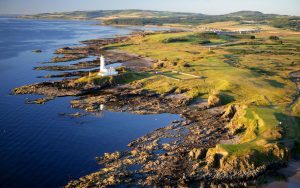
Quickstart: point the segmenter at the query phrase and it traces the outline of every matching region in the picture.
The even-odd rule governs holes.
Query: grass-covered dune
[[[300,142],[299,137],[300,129],[299,120],[300,116],[297,83],[290,77],[290,73],[300,69],[300,34],[296,32],[286,31],[272,28],[272,30],[249,35],[219,35],[212,33],[187,32],[150,34],[143,36],[133,37],[126,42],[109,45],[105,48],[121,50],[157,60],[153,68],[161,74],[149,74],[144,78],[139,77],[135,82],[141,85],[147,90],[151,90],[163,95],[173,93],[183,95],[191,101],[206,100],[213,106],[223,105],[227,107],[227,116],[234,110],[235,114],[227,126],[236,138],[229,142],[221,143],[208,151],[206,158],[207,166],[229,171],[233,169],[249,170],[267,166],[276,163],[280,164],[287,161],[291,153]]]

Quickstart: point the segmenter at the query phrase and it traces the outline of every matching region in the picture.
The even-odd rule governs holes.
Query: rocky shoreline
[[[203,187],[218,186],[245,187],[251,185],[259,185],[257,178],[265,174],[270,170],[277,169],[286,165],[287,159],[281,161],[277,160],[271,163],[266,163],[262,165],[256,166],[250,162],[252,157],[259,157],[259,155],[246,158],[237,159],[229,165],[233,168],[223,169],[222,156],[209,151],[222,141],[234,139],[234,135],[229,130],[227,125],[234,114],[226,113],[224,107],[217,107],[204,109],[187,105],[187,101],[181,100],[169,100],[168,98],[159,96],[154,93],[141,91],[136,88],[126,89],[120,88],[107,89],[100,94],[82,97],[71,102],[72,107],[84,109],[89,112],[96,112],[99,108],[100,104],[104,104],[107,109],[115,111],[128,112],[141,114],[158,113],[180,113],[183,120],[179,121],[175,121],[170,125],[155,131],[137,139],[128,144],[129,150],[125,151],[119,151],[112,153],[106,153],[104,156],[97,158],[98,162],[105,166],[99,171],[71,182],[65,187],[103,187],[124,184],[129,185],[152,186],[184,186],[186,187],[198,185]],[[274,150],[284,156],[283,152],[288,152],[274,146]]]
[[[228,107],[217,105],[212,105],[205,102],[193,103],[181,93],[170,92],[166,95],[161,95],[145,89],[137,82],[120,84],[119,80],[126,76],[139,73],[153,71],[152,66],[156,61],[143,57],[115,50],[107,49],[106,45],[128,40],[130,36],[114,38],[84,41],[85,46],[71,48],[67,47],[59,49],[54,53],[61,55],[51,61],[56,63],[77,60],[101,54],[105,55],[110,63],[121,63],[126,67],[126,71],[122,72],[119,77],[107,79],[100,82],[78,82],[78,77],[87,77],[90,73],[84,70],[94,68],[93,73],[99,65],[98,60],[80,62],[75,64],[36,67],[35,70],[67,71],[75,71],[56,75],[49,75],[44,77],[66,77],[66,79],[39,83],[20,87],[13,90],[12,94],[38,94],[46,97],[26,102],[31,103],[42,104],[57,97],[76,96],[77,98],[71,101],[71,107],[83,109],[94,114],[102,110],[100,108],[103,104],[107,110],[144,114],[168,113],[181,114],[182,120],[174,122],[170,125],[155,131],[135,140],[128,144],[129,148],[127,151],[118,151],[114,153],[108,153],[98,159],[99,163],[105,166],[99,171],[70,182],[66,187],[103,187],[116,185],[167,186],[187,186],[192,185],[209,186],[245,186],[257,183],[257,178],[262,175],[269,169],[275,169],[285,165],[289,151],[274,145],[267,145],[278,156],[269,163],[263,164],[252,162],[251,158],[259,157],[259,153],[251,153],[242,158],[234,158],[232,162],[225,158],[227,154],[215,151],[221,141],[234,139],[234,134],[228,126],[237,111],[233,106]],[[145,35],[142,33],[135,33],[134,35]]]

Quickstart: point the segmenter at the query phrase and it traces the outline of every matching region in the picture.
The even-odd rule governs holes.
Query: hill
[[[86,11],[63,12],[61,13],[48,13],[32,15],[25,15],[20,18],[41,19],[68,19],[91,20],[102,20],[103,24],[112,25],[161,25],[170,24],[193,25],[193,26],[203,24],[218,22],[232,21],[243,22],[248,21],[255,22],[258,24],[266,24],[274,27],[294,30],[299,32],[300,28],[300,16],[292,16],[272,14],[265,14],[261,12],[255,11],[241,11],[223,15],[208,15],[197,13],[188,13],[176,12],[162,11],[140,10],[133,9],[131,10],[108,10]]]
[[[22,18],[43,19],[82,19],[86,20],[97,19],[106,19],[127,18],[151,18],[156,17],[154,18],[171,17],[181,17],[195,15],[194,13],[171,12],[167,11],[156,11],[146,10],[130,9],[128,10],[107,10],[85,11],[80,11],[66,12],[46,13],[31,15],[26,15],[22,16]]]
[[[261,16],[265,15],[261,12],[257,11],[240,11],[236,12],[227,14],[227,16],[239,17],[243,17],[256,16]]]

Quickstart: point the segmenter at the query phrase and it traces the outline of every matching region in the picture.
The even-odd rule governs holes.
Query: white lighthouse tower
[[[100,73],[101,71],[101,70],[105,70],[106,69],[105,64],[105,59],[103,55],[100,56]]]
[[[116,69],[112,67],[106,68],[105,63],[105,59],[103,55],[101,55],[100,60],[100,66],[98,75],[101,76],[109,76],[116,75],[119,73],[115,70]]]

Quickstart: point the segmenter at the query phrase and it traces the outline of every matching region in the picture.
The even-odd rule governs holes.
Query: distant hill
[[[126,18],[151,18],[156,17],[154,18],[171,17],[181,17],[195,15],[197,14],[193,13],[186,13],[178,12],[160,11],[142,10],[134,9],[131,9],[127,10],[108,10],[86,11],[77,11],[69,12],[49,13],[45,13],[33,15],[25,15],[21,17],[23,18],[44,19],[83,19],[87,20],[94,19],[105,19]]]
[[[102,23],[109,25],[149,25],[178,24],[195,25],[218,22],[231,21],[237,21],[241,22],[246,21],[253,21],[265,24],[279,28],[291,29],[292,30],[300,31],[300,16],[292,16],[272,14],[265,14],[261,12],[257,11],[241,11],[223,15],[208,15],[197,13],[170,12],[168,11],[160,11],[142,10],[132,9],[130,10],[108,10],[86,11],[63,12],[61,13],[46,13],[33,15],[29,15],[21,16],[21,18],[40,19],[68,19],[91,20],[102,20]]]
[[[264,13],[257,11],[239,11],[237,12],[226,14],[226,16],[239,17],[247,17],[251,16],[249,17],[258,16],[264,16]]]
[[[5,17],[14,18],[22,16],[21,14],[0,14],[0,17]]]

